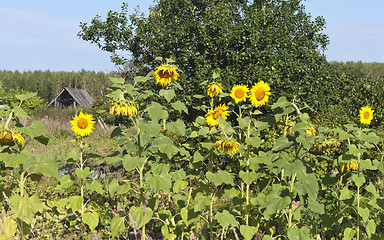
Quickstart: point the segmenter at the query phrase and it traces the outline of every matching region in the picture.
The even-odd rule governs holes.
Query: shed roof
[[[65,87],[55,98],[51,100],[47,107],[51,106],[53,104],[56,106],[57,103],[68,106],[73,104],[73,102],[83,107],[90,107],[92,104],[94,100],[89,94],[86,90],[68,87]]]

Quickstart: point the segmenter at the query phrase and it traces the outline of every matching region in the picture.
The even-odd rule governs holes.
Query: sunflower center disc
[[[216,111],[213,115],[213,117],[215,120],[222,116],[222,115],[221,111]]]
[[[12,139],[12,134],[9,132],[7,132],[3,138],[3,141],[7,143],[10,142],[12,142],[13,138]]]
[[[265,90],[262,88],[258,88],[255,93],[255,96],[258,101],[259,101],[263,100],[266,94]]]
[[[244,91],[241,89],[236,89],[235,94],[236,98],[243,98],[244,94]]]
[[[163,78],[167,78],[171,77],[171,75],[169,71],[167,69],[166,71],[162,71],[161,74],[158,74]]]
[[[81,129],[83,129],[87,128],[88,125],[88,121],[85,119],[81,119],[77,122],[77,126]]]
[[[364,119],[369,119],[370,115],[370,113],[366,111],[365,113],[364,111],[364,116],[363,114]]]

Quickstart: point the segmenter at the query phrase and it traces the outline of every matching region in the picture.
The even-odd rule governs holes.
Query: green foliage
[[[196,116],[192,123],[187,123],[183,118],[171,119],[182,113],[184,108],[191,109],[187,102],[183,103],[173,85],[163,89],[144,89],[146,80],[127,85],[120,77],[112,80],[110,99],[120,98],[121,94],[138,106],[137,114],[126,116],[128,123],[117,128],[110,135],[120,147],[120,151],[110,155],[101,156],[87,152],[91,149],[86,143],[88,139],[73,141],[75,148],[69,149],[60,161],[73,169],[64,173],[53,159],[40,159],[25,149],[20,151],[14,146],[2,146],[0,161],[5,168],[13,168],[13,175],[1,178],[8,201],[3,201],[2,206],[7,214],[0,226],[10,226],[3,234],[29,237],[33,234],[19,229],[34,229],[33,237],[56,236],[64,238],[97,234],[105,238],[126,236],[129,231],[151,236],[156,239],[176,239],[191,236],[208,239],[252,239],[256,237],[263,239],[273,239],[285,235],[288,239],[337,238],[353,239],[362,236],[381,239],[383,230],[380,224],[384,211],[380,181],[383,172],[382,155],[383,139],[372,129],[350,124],[337,128],[316,128],[302,105],[293,98],[291,102],[284,97],[257,109],[247,101],[236,105],[226,93],[211,99],[205,97],[199,98],[211,104],[198,106],[204,112],[223,102],[227,102],[231,116],[226,120],[218,117],[218,127],[208,126],[204,115]],[[29,126],[20,128],[21,132],[33,140],[41,137],[45,129],[41,123],[35,121]],[[236,140],[240,146],[231,152],[222,149],[214,143],[222,139]],[[343,172],[340,165],[358,161],[358,169]],[[51,185],[39,190],[35,189],[35,182],[51,181]],[[105,174],[96,174],[94,164],[105,164]],[[35,227],[50,224],[59,233],[50,233],[47,229]],[[118,166],[120,175],[104,175]],[[24,99],[33,95],[20,95],[18,99]],[[13,111],[19,116],[27,113]]]
[[[109,83],[108,75],[102,72],[87,71],[83,70],[78,72],[52,72],[48,70],[46,71],[28,71],[24,72],[14,71],[4,71],[0,71],[0,81],[2,84],[2,89],[0,86],[0,95],[3,88],[6,95],[11,96],[9,92],[17,91],[13,89],[21,89],[26,92],[37,92],[37,96],[46,103],[50,101],[65,87],[74,87],[84,89],[96,100],[103,96],[105,93],[106,88]],[[114,73],[110,73],[109,75],[114,75]]]
[[[330,62],[338,71],[345,73],[341,75],[342,82],[344,82],[343,89],[343,94],[340,103],[334,106],[335,110],[341,106],[342,106],[344,112],[338,111],[332,111],[328,113],[329,119],[335,120],[333,116],[338,116],[337,122],[344,124],[347,122],[345,121],[339,121],[340,118],[348,119],[356,119],[358,112],[355,106],[363,107],[368,105],[375,109],[375,118],[372,125],[375,127],[382,127],[382,123],[384,114],[384,108],[383,104],[384,100],[384,95],[382,90],[384,86],[384,80],[383,76],[384,72],[384,63],[364,63],[360,62]]]
[[[21,105],[21,108],[26,111],[30,112],[34,110],[38,110],[39,108],[43,107],[44,102],[42,98],[38,96],[36,96],[36,93],[32,93],[24,90],[16,89],[10,89],[6,91],[2,97],[6,104],[12,106],[17,106],[21,99],[23,101]]]
[[[339,103],[342,83],[339,76],[327,62],[321,52],[328,43],[328,37],[322,33],[325,25],[323,17],[317,17],[314,21],[306,12],[300,0],[290,1],[250,1],[234,0],[229,1],[167,0],[160,0],[150,9],[148,16],[137,13],[128,15],[126,5],[123,4],[121,12],[109,11],[105,21],[99,15],[89,23],[80,23],[81,30],[78,34],[82,39],[95,44],[102,50],[113,53],[112,61],[119,65],[127,61],[118,55],[118,51],[127,51],[132,54],[134,63],[143,73],[147,71],[148,65],[152,68],[158,65],[157,56],[176,58],[176,63],[183,72],[180,83],[183,92],[190,93],[182,98],[196,102],[197,105],[202,104],[201,100],[195,98],[189,99],[192,94],[202,94],[213,75],[215,81],[220,81],[227,90],[236,84],[253,84],[255,79],[267,81],[274,88],[276,100],[279,96],[299,96],[299,100],[304,101],[313,109],[325,111],[327,106]]]

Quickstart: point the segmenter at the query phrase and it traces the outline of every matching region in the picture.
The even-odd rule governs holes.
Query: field
[[[370,106],[361,106],[354,122],[337,127],[321,126],[321,120],[311,118],[294,98],[290,100],[283,96],[276,98],[269,84],[263,81],[255,82],[252,86],[236,85],[229,90],[214,82],[207,85],[205,95],[192,96],[202,100],[203,104],[196,107],[189,106],[177,92],[179,72],[169,64],[157,68],[153,75],[137,77],[131,85],[120,78],[112,78],[109,107],[97,115],[112,115],[121,121],[119,125],[102,128],[97,119],[85,109],[48,109],[44,114],[30,117],[19,106],[32,95],[25,94],[17,95],[20,105],[3,109],[6,122],[2,125],[0,162],[2,169],[0,181],[2,194],[1,239],[260,239],[382,239],[384,231],[382,225],[384,202],[382,195],[384,166],[382,132],[370,127],[375,112]],[[158,89],[145,89],[146,81],[156,81]],[[193,119],[189,113],[194,110]]]

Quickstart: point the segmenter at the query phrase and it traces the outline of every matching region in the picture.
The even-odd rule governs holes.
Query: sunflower
[[[362,124],[366,124],[368,125],[370,124],[372,119],[373,119],[373,112],[375,111],[370,108],[372,107],[366,106],[364,107],[362,107],[359,112],[360,120],[360,121]]]
[[[93,132],[95,122],[93,116],[90,114],[80,112],[79,115],[75,115],[75,118],[74,116],[72,122],[71,120],[72,129],[75,133],[83,137],[88,135]]]
[[[209,85],[207,89],[207,95],[211,97],[212,98],[216,96],[217,96],[223,92],[223,88],[221,84],[217,84],[216,83]]]
[[[343,172],[344,172],[345,168],[348,171],[355,170],[353,171],[357,171],[359,168],[359,163],[357,162],[353,162],[349,163],[341,163],[340,167],[340,171]]]
[[[23,145],[25,143],[25,139],[21,136],[21,134],[15,131],[7,130],[0,130],[0,142],[4,144],[9,144],[13,142],[17,142],[19,145]]]
[[[235,100],[235,103],[237,103],[241,102],[246,101],[249,96],[248,95],[249,90],[247,86],[245,85],[237,85],[232,88],[230,96]]]
[[[216,120],[221,117],[222,117],[227,120],[227,116],[229,116],[228,106],[224,105],[226,104],[220,104],[216,109],[212,110],[211,110],[205,115],[207,124],[213,127],[214,127],[218,126],[218,122]]]
[[[118,115],[129,116],[133,116],[137,114],[137,109],[134,103],[126,103],[126,104],[119,105],[121,104],[115,104],[111,105],[109,113],[112,115],[114,114]]]
[[[310,128],[306,129],[306,133],[311,136],[316,136],[316,129],[312,127],[313,128]]]
[[[179,73],[176,70],[176,68],[166,65],[164,65],[156,68],[156,70],[154,74],[154,76],[156,80],[156,84],[159,84],[163,86],[167,86],[167,85],[171,84],[171,82],[178,79],[178,77]]]
[[[269,95],[271,95],[270,88],[270,86],[266,83],[264,81],[260,81],[260,82],[254,84],[254,85],[250,91],[250,99],[252,104],[256,107],[260,107],[264,105],[268,100]]]
[[[236,153],[239,148],[239,144],[236,140],[232,140],[232,141],[224,139],[220,139],[215,142],[214,146],[225,153],[229,153],[232,154]]]

